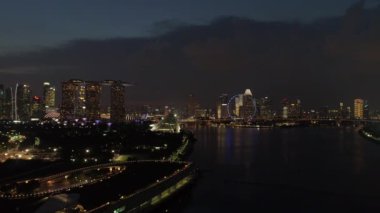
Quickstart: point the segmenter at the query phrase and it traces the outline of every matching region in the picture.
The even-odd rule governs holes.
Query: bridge
[[[0,192],[0,198],[9,199],[22,199],[43,197],[65,192],[88,185],[97,183],[113,177],[126,171],[127,166],[131,164],[148,163],[173,163],[173,161],[157,160],[141,160],[137,161],[134,161],[111,163],[95,165],[67,171],[39,178],[31,179],[27,179],[4,185],[13,186],[9,190]],[[23,192],[15,189],[20,186],[35,184],[39,186],[28,192]],[[176,161],[175,163],[183,164],[186,166],[191,163],[186,162]]]

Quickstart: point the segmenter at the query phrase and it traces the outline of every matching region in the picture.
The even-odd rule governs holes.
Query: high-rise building
[[[243,116],[241,117],[245,120],[243,121],[250,121],[254,118],[255,110],[255,105],[253,95],[250,89],[246,89],[244,94],[243,95],[243,99],[242,114]]]
[[[350,106],[348,106],[347,109],[347,117],[345,118],[350,119],[352,118],[352,111]]]
[[[39,119],[43,117],[44,115],[44,106],[42,98],[38,96],[33,96],[32,100],[31,109],[31,117],[33,118],[37,118]]]
[[[11,87],[7,87],[5,90],[4,105],[4,119],[13,120],[14,118],[15,113],[14,112],[14,95],[13,91]]]
[[[15,119],[17,120],[21,120],[26,121],[24,120],[29,120],[31,115],[31,90],[30,85],[26,84],[19,84],[21,85],[17,85],[16,91],[16,106],[15,110],[16,114]]]
[[[62,82],[62,100],[61,104],[60,111],[61,118],[66,119],[74,119],[75,113],[75,107],[76,91],[77,87],[76,83],[70,80],[71,81]]]
[[[290,106],[290,117],[295,118],[301,118],[302,114],[301,101],[300,99],[297,99],[291,103]]]
[[[296,119],[301,118],[302,115],[301,100],[298,99],[294,100],[289,100],[286,98],[282,100],[282,105],[283,113],[282,118],[287,119]],[[284,114],[286,111],[286,115]]]
[[[116,81],[111,84],[111,101],[110,116],[111,122],[117,123],[121,122],[125,122],[126,118],[125,99],[125,91],[126,87],[124,83],[119,81]]]
[[[242,118],[242,113],[241,113],[243,105],[243,94],[239,94],[239,95],[235,97],[235,115],[240,118],[241,116]]]
[[[289,110],[288,106],[283,106],[282,111],[282,118],[284,119],[288,119],[289,117]]]
[[[45,102],[46,98],[46,94],[48,90],[48,89],[50,86],[50,82],[44,82],[43,85],[43,99]]]
[[[186,113],[185,117],[189,118],[191,117],[195,117],[195,113],[196,111],[199,107],[199,105],[195,97],[193,97],[195,96],[191,94],[188,96],[186,109]]]
[[[77,84],[76,101],[76,106],[75,111],[77,115],[77,117],[85,117],[86,109],[86,91],[85,82],[84,82]]]
[[[46,109],[47,110],[53,109],[55,108],[56,90],[54,86],[53,86],[48,82],[44,82],[43,85],[43,102]]]
[[[354,100],[354,118],[357,119],[363,119],[364,117],[364,100],[359,98]]]
[[[187,100],[186,114],[188,118],[191,117],[195,117],[195,112],[199,107],[199,106],[195,97],[193,96],[195,95],[190,94]]]
[[[338,118],[343,119],[350,119],[350,115],[351,117],[350,112],[351,114],[350,110],[350,107],[345,107],[343,102],[340,102],[339,104],[338,113],[338,115],[339,113]]]
[[[341,102],[340,101],[338,110],[339,116],[340,119],[345,118],[345,113],[344,104],[345,103]]]
[[[101,90],[102,88],[100,83],[98,82],[86,82],[85,89],[85,102],[86,118],[90,120],[95,120],[100,119],[100,108]]]
[[[219,97],[217,107],[217,118],[220,119],[227,119],[229,117],[228,112],[228,94],[223,94]]]
[[[258,106],[259,116],[260,118],[265,120],[272,119],[272,103],[268,96],[260,99],[259,100],[257,104]]]
[[[73,119],[77,118],[81,118],[85,116],[85,108],[86,110],[85,101],[85,83],[81,80],[68,80],[70,81],[62,82],[62,91],[61,114],[61,118],[70,120]]]
[[[289,107],[290,103],[288,99],[287,98],[283,98],[285,99],[282,99],[281,103],[282,109],[281,118],[286,119],[288,119],[289,115]]]
[[[0,85],[0,119],[6,119],[5,108],[5,90],[3,85]]]

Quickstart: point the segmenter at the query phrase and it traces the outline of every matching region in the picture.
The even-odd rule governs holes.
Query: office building
[[[282,118],[285,119],[298,119],[302,117],[301,99],[300,101],[300,99],[290,100],[289,100],[286,98],[285,97],[282,101]]]
[[[288,119],[289,117],[289,110],[288,106],[283,106],[282,109],[282,118],[284,119]]]
[[[3,85],[0,85],[0,119],[6,119],[5,106],[5,90]]]
[[[272,103],[268,96],[263,98],[259,99],[257,105],[258,110],[259,118],[265,120],[271,119],[273,118],[272,111]]]
[[[119,81],[116,81],[111,84],[111,101],[110,116],[111,122],[117,123],[121,122],[125,122],[126,118],[125,99],[125,92],[126,86],[124,83]]]
[[[43,87],[43,100],[44,106],[48,112],[48,110],[53,110],[55,109],[56,95],[56,88],[53,86],[48,82],[44,82]]]
[[[195,95],[190,94],[188,97],[187,101],[185,117],[189,118],[193,117],[191,118],[195,117],[196,110],[199,108],[199,105],[195,97],[193,96]]]
[[[69,120],[77,118],[83,118],[85,115],[85,108],[86,110],[85,102],[85,83],[81,80],[68,80],[70,81],[62,82],[62,98],[60,114],[61,112],[61,118]]]
[[[41,97],[37,96],[33,96],[32,100],[31,109],[31,118],[35,119],[39,119],[43,117],[45,113],[44,112],[44,106],[43,99]]]
[[[235,99],[235,114],[239,119],[242,115],[242,113],[241,113],[243,105],[243,94],[240,94],[236,96]]]
[[[244,121],[248,122],[252,120],[253,120],[255,113],[256,109],[254,108],[256,107],[254,101],[253,95],[250,89],[246,89],[244,94],[243,95],[243,100],[242,113],[242,117],[244,120]]]
[[[86,118],[90,120],[95,120],[100,119],[100,106],[101,92],[102,88],[100,83],[98,82],[86,82],[85,87],[85,110]]]
[[[363,119],[364,117],[364,100],[359,98],[354,100],[354,118],[357,119]]]
[[[219,97],[217,105],[217,118],[220,119],[225,119],[229,118],[228,111],[228,96],[227,94],[223,94]]]
[[[16,86],[16,94],[15,113],[15,118],[13,119],[25,121],[30,119],[31,113],[31,103],[32,99],[31,94],[31,90],[30,85],[26,84],[21,84]]]
[[[13,120],[15,115],[14,110],[14,96],[12,87],[7,87],[4,92],[5,93],[4,96],[4,119],[11,120]]]

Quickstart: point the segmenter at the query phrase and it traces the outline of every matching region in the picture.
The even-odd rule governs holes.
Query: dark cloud
[[[189,26],[190,24],[176,20],[177,19],[171,19],[169,20],[165,20],[157,22],[155,22],[149,31],[151,35],[160,35],[171,32],[183,27]]]
[[[377,80],[380,76],[380,43],[378,39],[380,34],[379,9],[364,10],[360,3],[348,10],[347,14],[341,18],[324,19],[308,24],[276,22],[259,22],[245,18],[231,17],[220,18],[207,25],[186,25],[173,22],[160,23],[155,27],[166,32],[147,38],[119,38],[100,40],[76,40],[57,47],[19,54],[0,56],[0,72],[4,79],[32,82],[34,87],[39,87],[42,80],[49,80],[57,83],[72,78],[81,78],[89,80],[117,79],[133,82],[137,85],[128,91],[130,102],[163,103],[178,103],[184,100],[187,94],[195,94],[205,104],[212,106],[220,93],[240,93],[246,88],[250,88],[259,96],[270,95],[276,103],[283,97],[300,97],[307,106],[333,105],[342,100],[351,101],[356,97],[368,98],[373,105],[380,106],[376,93],[380,88]]]

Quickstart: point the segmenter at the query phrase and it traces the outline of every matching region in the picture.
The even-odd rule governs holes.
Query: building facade
[[[248,122],[253,120],[255,113],[255,107],[253,95],[250,89],[246,89],[244,94],[243,95],[243,100],[242,113],[242,117],[244,120],[244,121]]]
[[[228,94],[223,94],[219,97],[217,105],[217,118],[220,119],[225,119],[229,118],[228,111]]]
[[[85,85],[84,81],[80,80],[68,80],[70,81],[62,82],[62,99],[61,106],[60,110],[61,118],[68,120],[70,120],[78,118],[83,118],[85,115]]]
[[[100,108],[102,85],[98,82],[92,82],[94,81],[90,82],[86,82],[85,89],[85,110],[86,118],[90,120],[96,120],[100,119]]]
[[[25,121],[30,119],[31,115],[31,103],[32,99],[31,94],[31,90],[30,85],[26,84],[21,84],[16,86],[16,97],[15,110],[16,114],[15,119]]]
[[[298,119],[302,117],[302,112],[301,101],[300,99],[290,100],[286,98],[285,97],[282,101],[282,118],[285,119]]]
[[[243,94],[240,94],[236,96],[235,99],[235,114],[239,119],[242,115],[242,113],[241,113],[243,105]]]
[[[124,82],[116,81],[111,84],[111,99],[110,116],[111,122],[116,123],[125,122],[126,118],[125,98],[125,92],[126,86],[122,83]]]
[[[53,86],[48,82],[44,82],[43,85],[43,102],[44,106],[48,112],[51,109],[55,109],[56,105],[56,88]]]
[[[354,118],[357,119],[363,119],[364,117],[364,100],[359,98],[354,100]]]
[[[5,90],[4,85],[0,85],[0,119],[6,119],[5,104]]]
[[[187,102],[185,116],[187,118],[195,117],[196,110],[200,107],[199,106],[198,102],[194,96],[195,95],[190,94],[187,99]]]
[[[31,118],[38,119],[42,118],[43,117],[45,113],[44,112],[44,105],[42,97],[38,96],[33,96],[32,100],[31,109]]]
[[[5,92],[4,96],[4,119],[13,120],[14,118],[15,113],[14,112],[14,104],[13,89],[11,87],[7,87],[4,92]]]
[[[264,120],[268,120],[273,118],[272,109],[272,102],[269,97],[266,97],[259,99],[257,104],[258,106],[258,110],[259,118]]]

